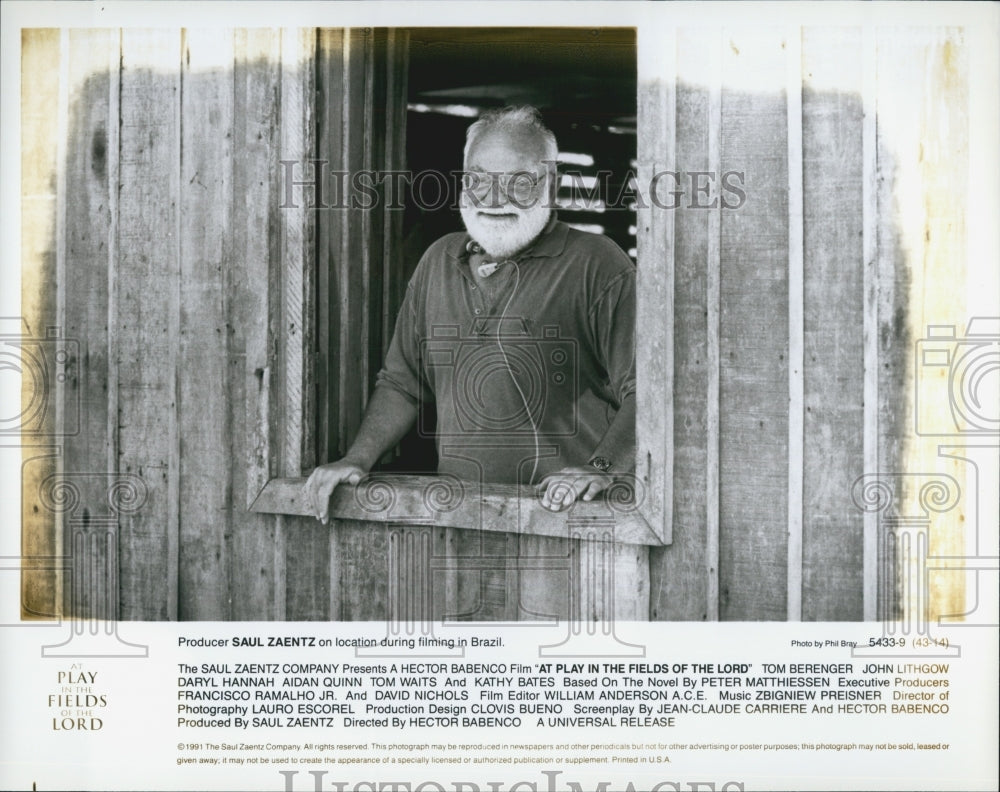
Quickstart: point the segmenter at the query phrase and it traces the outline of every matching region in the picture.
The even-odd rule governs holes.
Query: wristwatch
[[[600,471],[606,473],[612,466],[612,462],[606,458],[601,456],[596,456],[589,461],[588,464]]]

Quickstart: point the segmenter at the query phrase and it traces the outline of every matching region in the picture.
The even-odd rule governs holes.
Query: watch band
[[[591,466],[602,472],[607,472],[612,466],[612,462],[604,457],[600,456],[596,456],[587,463]]]

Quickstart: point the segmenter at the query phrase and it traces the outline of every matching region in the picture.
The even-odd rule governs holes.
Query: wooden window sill
[[[664,544],[634,501],[621,499],[622,487],[610,490],[610,497],[587,502],[578,501],[568,510],[557,513],[544,508],[532,488],[493,484],[479,485],[446,476],[375,475],[366,478],[357,486],[341,485],[333,493],[330,508],[330,518],[404,525],[447,527],[565,538],[580,538],[628,544],[659,546]],[[266,484],[249,508],[251,512],[307,517],[312,516],[303,496],[304,478],[275,478]]]

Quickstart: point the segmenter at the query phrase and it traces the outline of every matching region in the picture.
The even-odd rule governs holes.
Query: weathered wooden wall
[[[278,473],[281,417],[265,414],[269,389],[280,388],[277,337],[281,320],[278,269],[287,259],[285,234],[294,227],[278,212],[281,185],[278,163],[285,142],[280,135],[289,127],[302,136],[308,95],[301,86],[312,53],[295,60],[300,35],[272,31],[73,31],[35,36],[24,47],[25,71],[57,76],[64,83],[55,106],[34,95],[60,133],[61,166],[52,169],[54,250],[61,276],[45,283],[58,307],[39,321],[60,327],[81,345],[60,398],[82,405],[83,431],[66,441],[59,478],[77,493],[79,503],[59,514],[67,548],[80,541],[97,550],[68,553],[76,588],[70,610],[89,615],[116,613],[122,619],[250,619],[284,617],[284,542],[277,521],[248,513],[246,507],[268,478]],[[94,552],[118,554],[110,563],[119,586],[110,603],[90,572]],[[111,509],[107,493],[118,482],[137,483],[140,508]],[[37,58],[47,67],[28,70],[28,59]],[[286,245],[292,259],[300,246],[294,238]],[[26,505],[40,497],[28,487]]]
[[[738,210],[679,209],[650,219],[638,266],[673,268],[673,350],[639,365],[648,372],[673,365],[673,413],[655,418],[673,427],[672,546],[621,546],[609,555],[586,542],[342,521],[332,531],[306,518],[251,513],[247,508],[269,479],[302,475],[353,436],[399,293],[392,213],[311,213],[288,197],[283,160],[301,164],[317,157],[342,170],[399,163],[405,91],[405,48],[355,31],[40,31],[24,36],[22,126],[25,141],[25,316],[36,326],[56,325],[80,344],[58,398],[80,406],[80,432],[58,451],[25,453],[24,554],[68,554],[72,577],[24,573],[24,611],[73,613],[129,619],[370,619],[425,614],[427,578],[414,577],[400,558],[433,555],[434,610],[482,620],[607,613],[607,606],[570,596],[567,578],[617,569],[618,615],[659,620],[872,619],[890,581],[877,585],[878,524],[851,505],[851,484],[866,471],[892,468],[904,431],[897,416],[911,349],[905,297],[914,252],[900,253],[893,221],[894,151],[875,121],[883,91],[876,72],[917,86],[940,65],[942,47],[961,48],[961,31],[928,31],[911,48],[905,78],[876,32],[853,29],[663,30],[640,46],[662,48],[657,74],[640,72],[639,154],[676,171],[742,172],[746,203]],[[38,487],[53,474],[74,490],[77,502],[47,511]],[[455,554],[479,558],[483,574],[453,571]]]
[[[871,619],[898,614],[894,567],[884,564],[886,526],[873,511],[863,513],[851,500],[852,485],[862,474],[906,470],[905,446],[911,435],[912,343],[923,328],[907,312],[936,291],[953,294],[959,284],[914,269],[931,251],[931,234],[904,249],[899,239],[901,218],[945,225],[951,235],[960,227],[964,197],[953,183],[969,166],[965,147],[968,73],[960,29],[789,27],[744,30],[709,29],[665,31],[646,45],[676,52],[678,96],[658,129],[675,140],[675,171],[744,172],[747,201],[739,211],[683,210],[674,220],[674,543],[650,550],[652,619]],[[924,184],[923,147],[935,153],[933,174],[948,173],[949,208]],[[929,114],[952,122],[936,127],[925,120]],[[964,248],[949,238],[949,250],[960,257]],[[925,211],[899,203],[924,200]]]

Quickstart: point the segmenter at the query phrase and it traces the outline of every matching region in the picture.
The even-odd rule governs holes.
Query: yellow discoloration
[[[926,335],[927,325],[954,325],[958,339],[964,335],[967,318],[964,289],[967,275],[966,208],[968,169],[968,75],[965,51],[959,33],[949,31],[922,50],[922,74],[909,82],[912,100],[919,103],[919,128],[911,132],[901,128],[894,146],[898,172],[910,172],[903,180],[919,190],[919,200],[901,198],[898,204],[906,209],[896,220],[910,275],[907,295],[909,348]],[[917,384],[914,371],[907,373],[907,381],[915,383],[908,393],[901,464],[906,473],[951,476],[962,489],[957,506],[940,513],[920,507],[919,489],[928,477],[907,476],[902,499],[913,515],[930,517],[929,529],[906,528],[914,534],[928,530],[928,556],[964,556],[969,539],[962,511],[973,496],[966,486],[968,470],[963,462],[938,456],[940,443],[961,442],[962,437],[936,437],[913,433],[913,426],[938,426],[952,420],[950,370],[944,368]],[[903,605],[909,618],[928,620],[932,626],[943,615],[966,612],[966,575],[960,571],[937,571],[927,575],[927,591],[921,592],[925,561],[915,556],[915,542],[911,556],[903,561],[899,573],[910,581],[910,597]],[[917,386],[923,386],[916,402]]]
[[[57,150],[57,110],[59,102],[59,82],[60,32],[54,28],[22,31],[21,126],[21,167],[22,177],[21,238],[22,246],[21,315],[27,324],[21,327],[33,337],[44,336],[47,327],[56,325],[55,303]],[[22,453],[22,554],[26,559],[62,556],[55,516],[40,504],[38,485],[56,470],[55,456],[46,456],[36,448],[25,447]],[[60,612],[60,574],[47,569],[33,570],[29,559],[22,571],[22,618],[52,618]],[[22,373],[22,409],[37,401],[39,385],[26,368]],[[33,423],[33,428],[49,435],[55,429],[51,410],[44,424]],[[54,383],[50,383],[47,398],[55,399]]]

